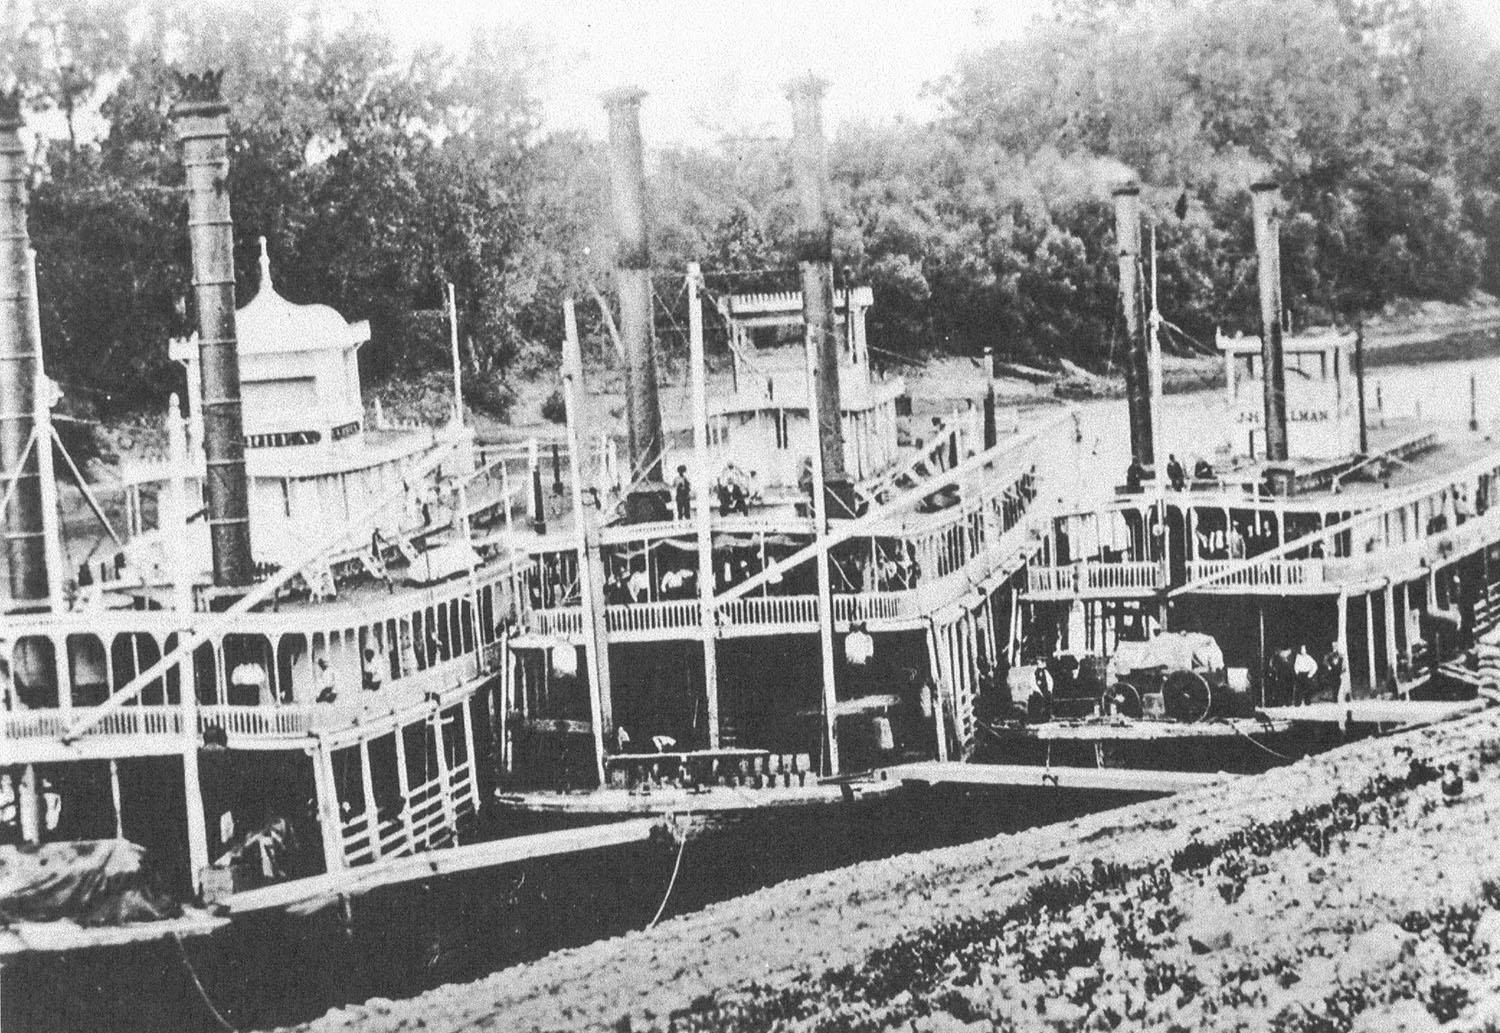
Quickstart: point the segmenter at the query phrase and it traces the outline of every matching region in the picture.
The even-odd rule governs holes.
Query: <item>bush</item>
[[[566,406],[560,389],[554,389],[541,405],[541,414],[543,418],[553,423],[560,425],[566,423]]]

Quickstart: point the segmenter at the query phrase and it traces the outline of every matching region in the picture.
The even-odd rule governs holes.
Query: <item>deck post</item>
[[[119,777],[118,759],[110,758],[109,765],[112,803],[115,821],[115,838],[124,839],[122,804],[122,795]]]
[[[477,817],[480,806],[480,802],[477,775],[477,762],[475,754],[473,728],[473,717],[471,709],[473,697],[469,696],[459,706],[460,721],[463,727],[467,762],[469,770],[468,777],[468,795]]]
[[[451,792],[451,773],[448,765],[445,744],[443,713],[441,706],[434,700],[434,711],[428,719],[433,730],[436,748],[435,754],[439,775],[439,798],[441,802],[445,827],[456,840],[457,832],[457,820]]]
[[[1393,580],[1387,579],[1384,591],[1386,616],[1384,629],[1387,660],[1391,675],[1392,684],[1399,685],[1399,679],[1397,675],[1398,663],[1398,653],[1396,631],[1397,614],[1396,605],[1396,586]]]
[[[420,848],[417,839],[410,806],[411,792],[404,728],[398,726],[393,733],[395,738],[398,790],[402,799],[402,819],[407,841],[412,852],[417,852]]]
[[[943,709],[943,684],[945,680],[943,657],[944,644],[936,626],[936,622],[929,617],[928,645],[929,651],[929,663],[932,687],[933,719],[938,761],[948,761],[947,741]]]
[[[689,263],[687,279],[689,314],[690,365],[692,372],[693,436],[696,487],[693,514],[697,538],[698,578],[700,619],[699,630],[702,647],[709,749],[720,748],[720,716],[716,648],[716,616],[713,603],[714,589],[711,518],[711,501],[708,475],[706,362],[702,305],[700,297],[701,269],[697,262]]]
[[[1376,654],[1373,599],[1375,594],[1372,590],[1364,592],[1366,623],[1366,647],[1368,667],[1369,690],[1372,695],[1376,693],[1379,683],[1376,668]]]
[[[1342,589],[1337,596],[1337,638],[1339,651],[1344,660],[1339,691],[1339,701],[1344,702],[1352,698],[1351,667],[1348,643],[1348,593]]]
[[[585,658],[590,689],[589,698],[597,780],[601,789],[606,786],[605,739],[612,721],[611,688],[606,615],[603,593],[604,572],[597,525],[598,507],[590,507],[584,500],[582,454],[578,424],[582,417],[583,367],[573,300],[570,296],[563,301],[565,326],[563,366],[564,395],[568,441],[573,460],[570,464],[572,499],[577,540],[581,600],[583,612]]]
[[[312,762],[319,823],[326,871],[330,873],[344,869],[347,865],[343,844],[343,830],[336,782],[332,767],[331,750],[321,741],[308,752]]]
[[[373,787],[373,780],[370,763],[369,740],[362,738],[358,745],[361,768],[361,777],[365,822],[372,860],[379,861],[382,854],[380,839],[381,835],[380,824]],[[439,757],[442,755],[440,746]],[[446,790],[446,775],[444,781]]]
[[[29,764],[24,766],[17,788],[19,826],[23,842],[29,845],[36,845],[41,842],[42,820],[42,810],[41,791],[35,765]]]

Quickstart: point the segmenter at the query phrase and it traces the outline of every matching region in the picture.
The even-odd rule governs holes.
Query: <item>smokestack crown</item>
[[[1254,193],[1262,193],[1279,189],[1279,184],[1276,180],[1267,178],[1259,180],[1251,184],[1250,189]]]
[[[607,91],[600,96],[602,103],[609,109],[631,106],[639,106],[646,95],[646,91],[637,86],[622,86]]]
[[[1141,191],[1141,187],[1138,181],[1134,179],[1129,179],[1120,183],[1111,190],[1112,196],[1118,197],[1123,196],[1138,196]]]
[[[205,70],[200,73],[186,73],[176,70],[172,72],[178,95],[170,110],[170,117],[176,119],[196,116],[207,118],[228,114],[229,107],[222,97],[221,87],[224,71],[218,70]]]

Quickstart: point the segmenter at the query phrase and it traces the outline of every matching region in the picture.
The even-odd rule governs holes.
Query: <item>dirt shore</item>
[[[886,860],[788,882],[643,931],[398,1002],[380,1000],[336,1010],[303,1028],[313,1030],[773,1030],[964,1031],[1073,1029],[1359,1031],[1500,1029],[1500,859],[1492,847],[1500,811],[1500,710],[1347,747],[1269,774],[965,846]]]

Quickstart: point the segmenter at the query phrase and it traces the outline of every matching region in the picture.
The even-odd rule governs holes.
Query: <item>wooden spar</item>
[[[822,706],[826,735],[825,775],[837,775],[840,770],[836,729],[837,711],[831,580],[828,550],[823,548],[816,556],[819,631],[822,678]],[[812,505],[814,520],[814,545],[825,538],[829,533],[823,461],[824,450],[820,441],[812,450]],[[822,428],[817,410],[822,400],[818,396],[818,355],[821,339],[809,323],[805,328],[804,340],[807,372],[807,396],[809,408],[809,426]]]
[[[180,704],[183,714],[182,753],[185,815],[189,852],[189,875],[195,891],[201,892],[202,876],[210,861],[198,755],[198,706],[193,656],[188,654],[179,682]],[[167,526],[186,528],[189,513],[186,484],[188,470],[187,421],[182,415],[176,393],[170,396],[166,421],[167,427],[169,472]],[[174,611],[185,616],[192,612],[192,581],[186,533],[172,535],[169,547]],[[118,790],[117,772],[112,766],[112,778]]]
[[[1059,789],[1101,790],[1153,793],[1175,793],[1223,783],[1239,776],[1220,773],[1204,773],[1102,768],[975,764],[960,762],[927,761],[894,766],[877,772],[876,777],[915,783],[938,784],[946,783],[979,786],[1010,787],[1047,787]]]
[[[387,494],[304,553],[293,563],[283,567],[273,576],[262,582],[223,611],[209,615],[197,628],[188,630],[178,645],[99,705],[87,708],[61,738],[70,743],[136,697],[143,688],[158,678],[213,635],[232,631],[239,617],[269,599],[304,569],[342,546],[353,537],[364,534],[380,513],[400,499],[407,489],[404,484]],[[417,480],[439,467],[457,445],[455,440],[437,446],[403,475],[407,481]]]
[[[459,425],[463,424],[462,380],[456,301],[456,290],[454,284],[450,282],[446,284],[446,298],[450,328],[450,345],[452,369],[453,391],[452,422]]]
[[[386,859],[378,863],[241,892],[219,902],[219,906],[231,916],[278,908],[295,908],[342,896],[358,895],[382,887],[521,862],[637,843],[647,841],[660,822],[652,818],[630,820],[444,848],[407,856]]]
[[[26,300],[29,341],[35,357],[34,370],[35,380],[33,396],[34,416],[33,424],[38,441],[37,456],[39,486],[41,498],[41,520],[49,605],[53,613],[62,613],[66,607],[63,592],[64,559],[62,555],[60,517],[54,464],[53,443],[54,434],[51,418],[51,388],[44,372],[35,250],[27,247],[25,260],[28,283]]]
[[[709,747],[714,750],[720,747],[720,715],[716,647],[716,616],[713,605],[715,583],[712,551],[711,502],[708,473],[706,361],[702,304],[699,293],[702,276],[699,263],[689,263],[687,282],[689,309],[690,364],[692,371],[693,437],[696,490],[693,515],[697,537],[698,581],[700,605],[700,623]]]
[[[1042,424],[1037,430],[998,445],[963,462],[943,475],[922,483],[886,505],[851,520],[843,521],[785,559],[773,562],[764,570],[741,583],[715,595],[714,605],[721,607],[783,577],[785,573],[825,553],[833,547],[852,538],[869,533],[884,521],[915,507],[933,494],[960,483],[973,474],[1005,458],[1007,453],[1033,443],[1072,419],[1072,409]]]
[[[569,449],[571,455],[570,480],[577,538],[580,591],[585,631],[584,644],[589,684],[590,712],[598,785],[605,786],[605,744],[606,726],[612,723],[611,689],[607,631],[603,594],[602,559],[599,548],[597,522],[598,508],[585,505],[583,489],[582,453],[578,425],[582,417],[583,366],[573,298],[567,297],[563,303],[565,326],[563,364],[564,398]]]

